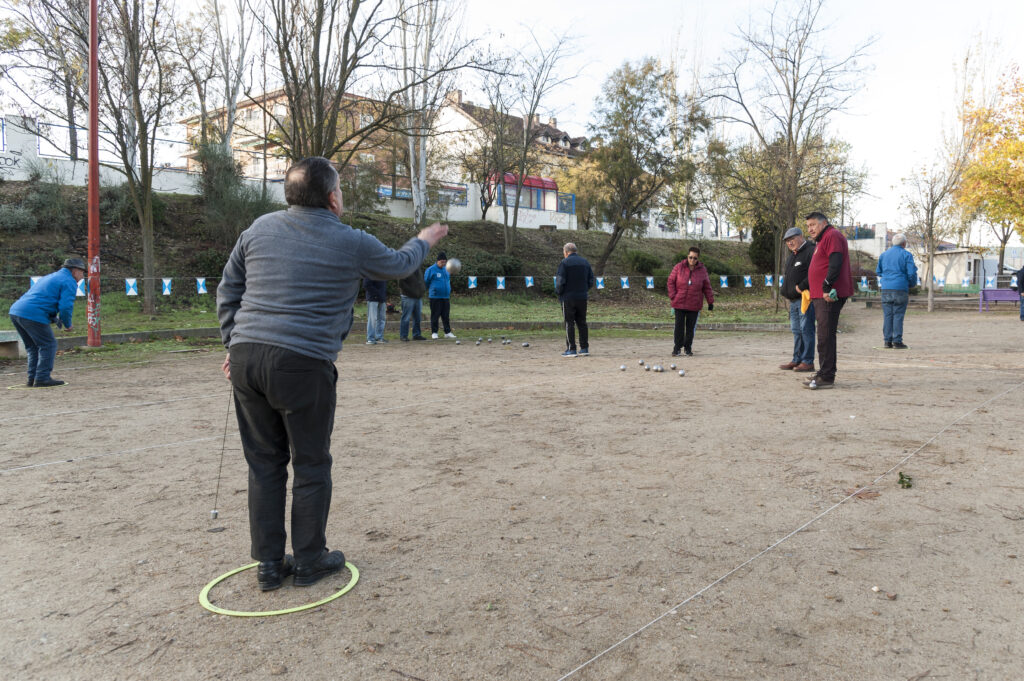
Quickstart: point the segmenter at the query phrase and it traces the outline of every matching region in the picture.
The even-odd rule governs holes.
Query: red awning
[[[555,180],[538,176],[526,176],[522,186],[548,190],[557,191],[557,184]],[[514,173],[505,173],[504,180],[505,184],[513,185],[517,184],[517,180],[518,176]]]

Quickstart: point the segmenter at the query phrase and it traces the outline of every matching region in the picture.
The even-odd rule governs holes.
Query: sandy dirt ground
[[[347,346],[341,357],[330,539],[362,573],[352,592],[318,609],[280,617],[241,618],[210,614],[196,600],[206,582],[249,561],[245,470],[232,413],[216,520],[211,520],[229,391],[218,371],[222,352],[168,354],[151,363],[73,371],[70,359],[54,373],[74,384],[53,390],[0,390],[0,530],[4,559],[0,582],[0,665],[6,679],[368,679],[426,681],[485,679],[782,679],[889,680],[1024,679],[1024,324],[1011,315],[964,313],[910,314],[905,335],[910,351],[881,350],[880,312],[849,306],[839,344],[839,373],[834,391],[808,392],[797,375],[776,368],[792,351],[790,334],[697,334],[694,358],[670,359],[671,338],[592,339],[592,358],[562,360],[558,340],[517,334],[512,345],[443,342]],[[259,593],[251,570],[218,585],[210,597],[219,607],[262,611],[298,605],[326,596],[348,582],[348,571],[314,586]],[[683,366],[688,374],[643,372],[637,360]],[[912,489],[896,484],[900,471],[913,478]],[[22,380],[8,368],[5,386]]]

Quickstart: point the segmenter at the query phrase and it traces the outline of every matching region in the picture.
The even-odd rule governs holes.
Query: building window
[[[359,156],[361,163],[366,164],[371,164],[375,163],[375,157],[373,154],[365,153],[361,153]]]
[[[365,127],[369,126],[373,124],[374,120],[373,116],[370,114],[360,114],[359,121],[360,127]]]

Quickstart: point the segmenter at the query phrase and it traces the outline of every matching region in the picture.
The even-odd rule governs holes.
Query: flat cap
[[[802,230],[798,227],[792,227],[785,232],[784,237],[784,241],[797,236],[802,236],[803,234]]]

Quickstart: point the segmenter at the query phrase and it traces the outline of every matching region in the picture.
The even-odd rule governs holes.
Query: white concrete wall
[[[858,250],[863,253],[871,256],[877,259],[886,249],[885,240],[885,236],[877,236],[872,238],[854,239],[848,239],[849,250]]]

